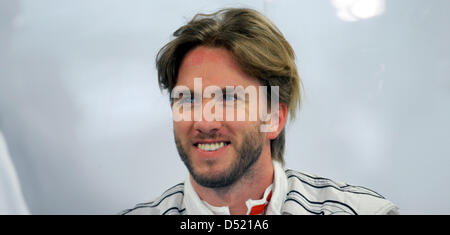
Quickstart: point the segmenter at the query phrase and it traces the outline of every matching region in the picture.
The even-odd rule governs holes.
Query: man
[[[173,111],[175,143],[180,156],[190,173],[185,181],[169,189],[152,202],[139,204],[122,214],[312,214],[396,214],[398,208],[375,192],[365,188],[339,183],[332,180],[285,169],[283,159],[285,140],[285,125],[289,114],[292,120],[300,103],[300,80],[294,60],[294,51],[278,29],[266,18],[255,10],[247,9],[224,9],[212,14],[198,14],[188,23],[174,33],[175,39],[162,48],[158,54],[156,62],[160,88],[168,90],[171,95],[171,106]]]

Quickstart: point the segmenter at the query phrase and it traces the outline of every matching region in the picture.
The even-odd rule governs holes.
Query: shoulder
[[[360,186],[355,186],[310,174],[303,173],[298,171],[290,170],[285,170],[288,181],[288,190],[285,201],[285,212],[292,214],[355,214],[397,214],[397,207],[378,193],[370,189]]]
[[[181,214],[185,213],[185,208],[183,207],[184,187],[184,183],[180,183],[172,187],[167,190],[160,196],[149,202],[136,204],[136,206],[130,209],[125,210],[120,213],[122,215],[162,215],[177,214]]]

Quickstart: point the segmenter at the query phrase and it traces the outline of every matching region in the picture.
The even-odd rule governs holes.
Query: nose
[[[212,121],[208,121],[203,118],[201,121],[194,121],[194,129],[199,132],[205,134],[213,134],[219,131],[222,126],[222,123],[219,121],[214,120]]]
[[[205,134],[213,134],[219,131],[222,126],[222,122],[217,120],[214,116],[214,113],[208,114],[204,112],[202,112],[202,116],[201,120],[195,120],[195,117],[194,120],[194,129],[199,132]],[[204,111],[204,109],[201,110]]]

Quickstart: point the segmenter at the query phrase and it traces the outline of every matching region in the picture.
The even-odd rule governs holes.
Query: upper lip
[[[205,139],[201,140],[198,140],[193,142],[194,145],[203,144],[208,144],[213,143],[224,142],[228,143],[230,142],[229,140],[217,139]]]

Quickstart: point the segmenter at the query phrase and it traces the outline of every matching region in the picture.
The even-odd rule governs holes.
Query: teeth
[[[214,151],[219,149],[220,148],[225,146],[226,145],[225,142],[217,142],[219,143],[203,144],[198,144],[198,148],[199,148],[206,151]]]

